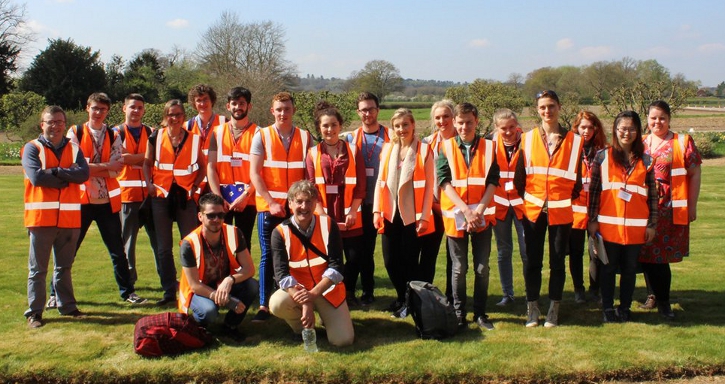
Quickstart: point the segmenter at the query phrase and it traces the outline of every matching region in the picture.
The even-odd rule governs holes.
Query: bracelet
[[[235,283],[236,285],[236,280],[234,276],[232,275],[227,276],[230,277],[232,280],[234,285]]]

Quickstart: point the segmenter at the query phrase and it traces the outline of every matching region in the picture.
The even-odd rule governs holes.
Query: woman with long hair
[[[419,268],[420,260],[420,248],[419,237],[433,232],[435,227],[432,217],[433,185],[430,181],[433,177],[434,169],[433,160],[428,145],[421,142],[415,135],[415,120],[411,111],[405,108],[397,109],[390,120],[393,134],[390,142],[384,145],[381,154],[380,170],[374,195],[373,220],[376,229],[382,232],[382,246],[384,263],[390,279],[396,291],[396,298],[389,308],[393,312],[393,316],[402,318],[408,315],[405,303],[405,296],[407,284],[414,276],[412,272]]]
[[[604,322],[630,321],[631,315],[630,308],[635,287],[639,253],[643,245],[654,240],[658,217],[657,204],[658,199],[651,156],[644,154],[644,146],[642,142],[642,125],[638,113],[631,111],[623,111],[615,119],[612,130],[612,144],[610,148],[599,151],[590,166],[591,177],[588,212],[589,220],[588,229],[591,234],[602,237],[608,260],[608,263],[597,268],[601,292]],[[620,305],[614,310],[614,291],[618,270],[621,275],[620,284]]]
[[[572,207],[574,218],[569,244],[570,255],[569,260],[569,268],[574,288],[575,303],[581,304],[586,302],[584,279],[584,264],[583,260],[588,219],[587,211],[591,169],[595,154],[607,146],[606,138],[601,121],[593,112],[582,110],[577,115],[572,126],[574,131],[580,135],[583,140],[582,163],[582,190],[577,198],[572,200]],[[589,294],[594,297],[599,296],[599,284],[595,278],[589,277]]]

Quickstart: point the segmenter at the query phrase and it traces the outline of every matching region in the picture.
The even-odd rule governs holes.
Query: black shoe
[[[458,325],[459,328],[463,328],[467,327],[468,323],[467,319],[466,319],[465,315],[459,315],[458,317],[457,315]]]
[[[86,314],[77,309],[73,311],[68,313],[62,314],[60,315],[65,316],[72,317],[74,318],[81,319],[86,317]]]
[[[372,304],[375,300],[373,293],[363,292],[363,293],[360,298],[360,302],[362,306],[367,306]]]
[[[657,304],[658,311],[661,316],[665,319],[668,320],[674,320],[675,318],[675,314],[673,311],[669,302],[661,301],[660,300]]]
[[[489,320],[487,315],[479,315],[481,316],[476,316],[474,321],[479,327],[480,328],[484,330],[491,331],[495,329],[493,323]]]
[[[631,313],[630,309],[624,309],[620,307],[621,308],[617,308],[616,313],[622,323],[631,321]]]
[[[403,305],[396,311],[390,316],[394,318],[400,318],[402,319],[408,316],[408,310],[407,306]]]
[[[581,289],[575,289],[574,296],[575,303],[579,304],[583,304],[586,303],[586,297],[584,288],[579,288]]]
[[[268,321],[271,316],[270,315],[269,311],[265,310],[259,310],[255,315],[251,321],[251,322],[256,323],[262,323]]]
[[[346,297],[346,301],[349,309],[357,308],[361,306],[361,304],[359,300],[355,297],[353,293],[348,293]]]
[[[224,323],[221,327],[221,332],[220,336],[230,339],[237,343],[241,343],[245,341],[247,336],[240,332],[239,332],[237,327],[232,327]]]
[[[387,311],[392,312],[396,312],[401,309],[400,308],[404,306],[404,302],[396,300],[395,300],[388,306]]]
[[[27,317],[27,320],[29,328],[34,329],[42,327],[44,324],[44,322],[42,318],[42,315],[36,314],[31,314],[31,315]]]
[[[156,305],[159,306],[165,306],[169,304],[169,303],[176,302],[176,298],[165,297],[160,300],[156,301]]]
[[[611,308],[603,310],[603,322],[606,323],[614,323],[619,322],[619,319],[615,310]]]

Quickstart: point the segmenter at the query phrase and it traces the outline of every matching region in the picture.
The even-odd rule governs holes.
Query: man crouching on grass
[[[254,279],[255,269],[243,235],[238,228],[224,223],[224,201],[220,196],[209,193],[200,197],[198,219],[202,224],[183,239],[180,250],[182,269],[180,282],[178,307],[180,312],[189,313],[203,326],[213,323],[219,312],[219,307],[229,308],[222,326],[223,333],[236,341],[241,341],[244,337],[238,333],[237,328],[244,318],[250,305],[258,295],[258,282]]]
[[[338,226],[327,216],[321,216],[314,213],[319,195],[318,188],[307,179],[293,183],[288,192],[288,202],[292,216],[284,221],[275,228],[271,236],[271,249],[275,275],[280,288],[270,297],[270,309],[272,314],[286,321],[295,334],[300,334],[304,328],[315,329],[315,312],[318,313],[325,327],[329,344],[336,346],[346,346],[352,344],[354,339],[354,330],[346,300],[346,291],[343,281],[342,242]]]

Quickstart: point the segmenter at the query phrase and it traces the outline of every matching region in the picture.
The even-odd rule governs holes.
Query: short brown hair
[[[212,108],[215,104],[217,99],[216,91],[210,86],[205,84],[197,84],[191,88],[188,94],[188,103],[193,106],[195,98],[204,95],[208,95],[212,103]]]
[[[272,99],[272,104],[275,102],[283,102],[290,101],[294,107],[295,101],[294,103],[294,98],[291,93],[284,91],[286,92],[280,92],[274,95]]]
[[[92,102],[95,102],[100,103],[106,105],[110,110],[111,104],[111,100],[109,96],[105,93],[101,92],[95,92],[90,95],[87,100],[87,106],[90,106]]]

